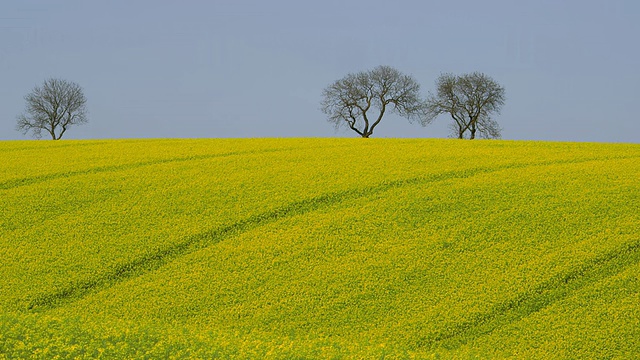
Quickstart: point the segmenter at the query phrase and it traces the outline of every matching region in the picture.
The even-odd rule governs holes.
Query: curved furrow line
[[[297,148],[282,148],[278,149],[269,149],[257,151],[241,151],[225,153],[196,155],[184,157],[151,160],[142,162],[127,164],[107,166],[96,167],[88,169],[43,175],[10,180],[0,183],[0,190],[8,190],[19,187],[31,185],[57,179],[104,172],[111,172],[127,170],[148,166],[177,162],[183,162],[243,155],[259,154],[273,152],[292,150]]]
[[[244,155],[250,155],[286,151],[302,149],[309,149],[309,147],[289,147],[285,148],[278,148],[257,150],[241,151],[237,151],[225,153],[196,155],[177,158],[158,159],[128,164],[117,165],[96,167],[88,169],[65,172],[8,180],[0,183],[0,190],[9,190],[14,188],[36,184],[57,179],[96,173],[107,172],[114,172],[161,164],[176,162],[183,162],[226,157]],[[330,146],[318,147],[324,149],[330,149],[343,147],[347,147],[350,145],[338,145],[334,146]]]
[[[497,305],[489,312],[477,315],[472,319],[448,328],[444,331],[428,335],[417,341],[416,346],[424,348],[433,348],[440,347],[448,349],[455,349],[480,337],[488,335],[498,328],[517,321],[543,310],[557,302],[567,298],[577,291],[593,283],[618,274],[627,268],[640,262],[640,240],[627,243],[612,252],[603,254],[585,262],[580,266],[568,272],[559,274],[529,292],[518,295],[512,299]]]
[[[24,147],[4,148],[0,148],[0,153],[5,153],[3,154],[19,151],[42,150],[48,150],[61,148],[76,147],[81,147],[94,146],[104,144],[104,142],[100,143],[94,143],[72,144],[62,144],[64,145],[53,144],[50,146],[28,146]]]
[[[0,147],[0,153],[4,153],[18,151],[41,150],[47,150],[74,147],[90,147],[114,143],[113,140],[105,140],[93,140],[86,142],[82,140],[79,142],[74,142],[77,140],[63,140],[63,142],[45,141],[46,144],[40,142],[40,144],[35,146],[32,145],[20,147]],[[117,139],[118,144],[126,144],[144,142],[148,142],[150,139]],[[30,142],[32,140],[26,140]]]
[[[118,283],[153,271],[174,260],[197,250],[211,246],[229,237],[240,234],[279,220],[333,206],[347,200],[356,200],[401,187],[424,184],[434,183],[451,179],[463,179],[482,174],[504,170],[569,163],[575,163],[604,160],[601,158],[592,158],[579,160],[508,164],[496,167],[477,168],[429,175],[383,182],[370,187],[352,189],[323,195],[295,202],[267,212],[254,215],[235,223],[191,236],[182,242],[116,267],[100,276],[70,285],[65,288],[55,292],[39,295],[26,300],[28,310],[39,311],[58,307],[64,304],[78,300],[90,293],[99,291],[110,287]],[[455,337],[453,332],[450,337],[446,334],[434,336],[443,340]],[[470,327],[465,324],[461,327]]]
[[[324,195],[300,201],[263,213],[251,216],[233,224],[189,237],[184,241],[152,254],[144,256],[129,263],[123,264],[98,277],[73,284],[57,292],[37,296],[29,300],[27,306],[28,310],[44,310],[57,307],[64,304],[81,298],[91,292],[107,288],[117,283],[146,273],[155,270],[179,257],[186,255],[199,249],[213,245],[231,236],[240,234],[284,218],[300,215],[336,204],[349,199],[355,199],[407,184],[417,183],[419,179],[407,179],[409,180],[395,181],[381,184],[374,187],[363,189],[356,189]],[[454,177],[452,173],[447,175],[439,176],[434,181],[443,180]]]

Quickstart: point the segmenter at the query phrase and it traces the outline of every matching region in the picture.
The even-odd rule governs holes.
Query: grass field
[[[617,144],[397,139],[206,139],[194,140],[0,141],[0,353],[0,358],[213,358],[475,358],[634,358],[640,350],[640,144]]]

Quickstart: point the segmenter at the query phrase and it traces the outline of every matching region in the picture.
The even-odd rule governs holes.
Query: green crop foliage
[[[634,358],[640,353],[640,145],[619,144],[401,139],[161,139],[40,142],[36,141],[0,141],[0,316],[0,358],[228,358],[237,359],[346,358],[433,359],[520,358]]]

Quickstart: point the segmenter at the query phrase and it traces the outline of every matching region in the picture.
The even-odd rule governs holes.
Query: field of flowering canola
[[[166,139],[162,140],[0,141],[0,359],[23,358],[353,358],[457,358],[632,358],[640,353],[640,145],[511,141],[470,141],[419,139]]]

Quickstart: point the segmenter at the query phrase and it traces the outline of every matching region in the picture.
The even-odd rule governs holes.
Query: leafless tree
[[[17,130],[27,134],[30,130],[35,138],[41,138],[43,130],[49,133],[53,140],[59,140],[70,126],[83,124],[87,122],[86,99],[81,88],[78,84],[64,80],[51,78],[44,81],[42,87],[36,86],[29,94],[25,96],[26,106],[25,113],[17,116]]]
[[[501,130],[499,124],[491,118],[491,114],[495,113],[499,114],[501,109],[505,102],[505,90],[495,81],[483,73],[476,72],[462,75],[443,74],[436,80],[437,95],[430,94],[427,100],[428,119],[433,119],[441,114],[448,113],[454,121],[451,125],[453,135],[461,139],[466,138],[473,139],[477,136],[484,138],[501,138]]]
[[[410,120],[419,120],[424,123],[429,122],[426,118],[425,105],[419,94],[420,85],[410,76],[405,75],[390,66],[379,66],[371,70],[348,75],[330,85],[324,90],[321,110],[328,116],[328,121],[334,124],[337,129],[344,124],[364,138],[369,138],[386,113],[395,113]]]

